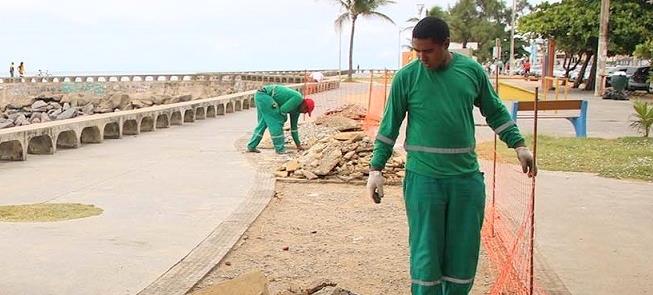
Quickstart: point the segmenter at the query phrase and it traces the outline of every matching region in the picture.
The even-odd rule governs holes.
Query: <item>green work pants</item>
[[[255,95],[255,100],[258,120],[258,124],[254,130],[253,134],[247,145],[248,150],[252,150],[256,148],[260,142],[266,129],[268,127],[276,153],[285,152],[285,139],[283,131],[283,126],[285,122],[286,116],[282,115],[279,110],[279,106],[277,106],[272,97],[265,93],[261,92],[257,92]]]
[[[445,178],[435,178],[406,171],[403,189],[409,229],[411,289],[413,295],[440,294],[451,295],[468,294],[471,289],[476,271],[479,254],[480,240],[480,233],[484,216],[485,196],[484,176],[481,172]]]

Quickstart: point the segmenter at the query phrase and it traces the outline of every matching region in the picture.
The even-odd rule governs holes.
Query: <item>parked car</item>
[[[650,72],[650,66],[645,66],[643,67],[637,67],[632,75],[629,76],[628,85],[628,90],[646,90],[650,92],[649,82]]]
[[[607,68],[606,87],[610,87],[611,86],[611,82],[610,80],[612,75],[616,72],[625,72],[627,77],[629,78],[636,72],[637,68],[638,67],[628,66],[617,66],[615,67],[611,67]]]

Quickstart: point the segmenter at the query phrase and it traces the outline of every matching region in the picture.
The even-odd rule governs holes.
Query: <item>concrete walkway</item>
[[[194,123],[93,145],[85,145],[79,149],[61,151],[51,156],[30,155],[29,162],[0,162],[0,204],[12,204],[76,202],[95,205],[105,210],[98,216],[83,219],[49,223],[0,223],[0,294],[135,294],[146,287],[183,258],[244,202],[253,183],[256,171],[236,148],[233,143],[253,128],[256,113],[252,110],[213,119],[201,120]]]
[[[572,294],[602,295],[615,294],[651,294],[653,287],[653,256],[650,251],[653,241],[653,183],[626,181],[605,178],[585,173],[577,173],[542,171],[537,180],[536,223],[536,234],[537,248],[546,261],[550,270],[554,272]]]

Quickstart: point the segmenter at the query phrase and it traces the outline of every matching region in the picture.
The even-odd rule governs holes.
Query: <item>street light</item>
[[[510,68],[508,72],[508,75],[510,75],[514,68],[514,56],[515,46],[514,41],[516,17],[516,0],[513,0],[512,5],[512,15],[511,34],[510,53],[509,62]]]

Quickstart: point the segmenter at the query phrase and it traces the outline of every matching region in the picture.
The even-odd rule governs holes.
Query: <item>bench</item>
[[[576,137],[586,137],[587,135],[586,125],[588,104],[587,100],[557,100],[553,101],[538,101],[538,119],[564,118],[570,121],[574,127],[576,135]],[[533,113],[518,116],[518,112],[523,111],[534,111],[534,101],[515,101],[513,104],[511,115],[513,121],[516,122],[518,118],[535,118]],[[557,111],[560,110],[576,110],[580,113],[575,115],[561,114],[540,113],[540,111]]]

